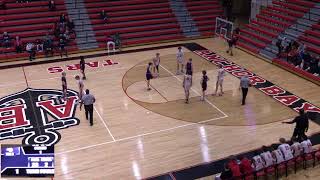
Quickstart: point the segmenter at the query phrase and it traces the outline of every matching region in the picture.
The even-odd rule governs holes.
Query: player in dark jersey
[[[86,80],[85,69],[85,61],[83,56],[81,56],[80,59],[80,70],[82,74],[83,77],[81,78],[84,80]]]
[[[151,71],[152,63],[150,62],[149,61],[148,66],[146,72],[147,86],[147,90],[151,90],[150,85],[150,79],[154,78],[153,77]]]
[[[67,97],[67,88],[66,73],[64,72],[62,72],[61,83],[62,81],[62,87],[63,97],[65,101]]]
[[[209,80],[208,75],[207,77],[207,73],[204,69],[202,72],[203,75],[200,84],[201,82],[202,92],[202,97],[199,99],[202,101],[204,101],[205,96],[205,92],[207,89],[207,83]]]

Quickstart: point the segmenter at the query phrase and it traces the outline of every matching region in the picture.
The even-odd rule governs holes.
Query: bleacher
[[[239,36],[239,40],[238,45],[250,51],[255,53],[259,53],[261,49],[265,48],[269,44],[273,42],[271,41],[275,38],[286,29],[297,21],[297,19],[303,17],[305,13],[309,11],[316,3],[311,1],[295,0],[290,0],[282,1],[274,0],[272,6],[269,6],[261,10],[260,14],[256,15],[256,20],[252,20],[251,23],[246,25],[244,29],[241,29],[241,33]]]
[[[186,4],[186,5],[191,16],[196,23],[198,29],[202,36],[204,36],[213,35],[215,31],[215,18],[217,17],[221,17],[223,13],[223,10],[219,0],[199,0],[195,1],[191,0],[185,0]]]
[[[30,41],[34,42],[38,39],[43,39],[47,33],[54,35],[52,29],[55,22],[59,21],[59,15],[63,13],[67,15],[68,14],[65,7],[64,0],[56,0],[56,11],[48,11],[48,1],[45,0],[41,1],[32,1],[28,3],[16,3],[16,0],[6,0],[6,10],[0,10],[0,28],[1,38],[3,32],[8,32],[11,38],[11,46],[9,49],[1,47],[0,50],[0,59],[3,60],[17,58],[28,57],[28,55],[25,51],[22,53],[16,53],[13,44],[15,36],[19,36],[21,39],[24,45]],[[75,42],[70,42],[68,46],[68,51],[77,50]],[[37,55],[43,55],[43,53],[37,53]],[[56,44],[56,39],[54,39]]]
[[[107,38],[119,32],[121,38],[122,44],[126,46],[131,45],[145,44],[159,41],[176,40],[183,38],[181,31],[174,14],[172,12],[168,1],[150,0],[134,0],[112,1],[106,2],[102,0],[85,0],[86,6],[98,43],[101,48],[105,48]],[[107,17],[106,21],[100,18],[100,11],[105,10]]]

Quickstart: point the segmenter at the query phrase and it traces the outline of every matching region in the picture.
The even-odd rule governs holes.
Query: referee
[[[251,86],[250,81],[248,77],[249,76],[244,75],[246,76],[241,77],[240,81],[240,85],[239,90],[241,87],[242,93],[242,105],[245,105],[245,103],[248,91],[249,86]]]
[[[88,117],[90,114],[90,126],[93,126],[93,112],[94,108],[93,105],[95,102],[96,101],[94,96],[91,94],[89,94],[89,90],[87,89],[86,88],[86,93],[82,98],[82,100],[80,106],[80,111],[83,103],[84,105],[86,118],[88,121]]]

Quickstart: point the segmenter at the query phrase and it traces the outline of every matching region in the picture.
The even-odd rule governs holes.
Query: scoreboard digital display
[[[1,145],[1,177],[53,177],[55,172],[54,153],[54,146],[34,145]]]

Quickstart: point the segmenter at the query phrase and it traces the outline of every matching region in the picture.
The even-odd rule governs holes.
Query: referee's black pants
[[[85,109],[85,114],[87,121],[89,119],[90,120],[90,124],[92,127],[93,123],[93,104],[89,105],[84,105]],[[89,116],[91,117],[88,117]]]
[[[242,105],[245,105],[245,103],[248,91],[248,88],[242,88],[242,96],[243,94],[242,99]]]

